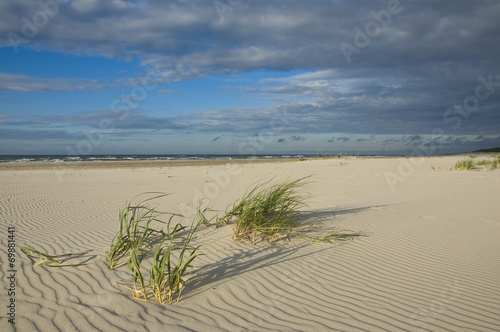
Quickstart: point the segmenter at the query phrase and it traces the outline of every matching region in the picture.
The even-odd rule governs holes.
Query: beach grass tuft
[[[271,180],[258,184],[244,194],[242,198],[233,203],[226,211],[225,215],[217,221],[217,224],[234,222],[233,231],[233,239],[241,241],[248,240],[255,244],[257,240],[257,234],[261,234],[264,237],[271,243],[279,239],[287,237],[293,229],[299,226],[297,222],[298,209],[306,205],[305,202],[306,197],[299,192],[305,184],[305,180],[309,177],[306,177],[295,180],[289,180],[271,184]]]
[[[492,155],[493,159],[484,159],[476,161],[471,159],[467,159],[459,161],[455,165],[452,169],[455,170],[471,170],[475,168],[477,166],[482,166],[484,167],[484,171],[491,170],[498,168],[498,164],[500,161],[498,160],[493,156]]]
[[[133,249],[139,246],[142,249],[147,249],[151,250],[153,243],[160,241],[165,237],[168,237],[171,233],[179,230],[182,226],[178,223],[172,231],[170,228],[172,218],[176,215],[171,213],[159,212],[154,208],[147,205],[148,202],[169,195],[162,193],[161,194],[144,200],[136,204],[132,204],[132,201],[127,203],[127,206],[120,211],[119,216],[120,227],[117,233],[113,239],[109,251],[105,251],[110,264],[110,269],[114,269],[121,259],[128,255]],[[166,233],[162,230],[157,230],[151,227],[151,222],[157,222],[162,224],[166,224]],[[164,221],[159,218],[165,215],[170,215],[169,221]],[[160,193],[151,193],[155,195]]]
[[[143,275],[141,271],[141,264],[145,256],[140,254],[139,249],[140,251],[141,240],[136,247],[132,248],[131,255],[130,259],[128,261],[127,266],[132,275],[133,285],[133,294],[135,298],[143,298],[146,300],[148,300],[146,288]]]
[[[496,169],[498,166],[499,161],[496,159],[492,159],[494,160],[481,160],[476,163],[477,166],[484,166],[485,172],[488,168],[491,170]]]
[[[183,276],[194,260],[199,254],[200,246],[192,247],[190,244],[202,223],[198,220],[192,224],[182,237],[179,237],[179,232],[175,232],[158,245],[152,254],[151,264],[149,269],[142,267],[144,258],[148,256],[141,252],[140,245],[133,248],[127,264],[128,268],[132,275],[132,286],[120,284],[131,291],[134,297],[141,300],[149,301],[152,294],[158,303],[165,303],[165,301],[171,304],[175,300],[179,303],[185,283]],[[143,273],[142,269],[149,272],[148,276]]]
[[[484,171],[491,170],[498,168],[498,164],[500,161],[493,156],[493,159],[489,160],[484,159],[476,161],[472,159],[465,159],[458,162],[452,168],[452,170],[472,170],[477,166],[482,166],[484,167]]]
[[[474,169],[475,165],[475,164],[474,160],[470,159],[466,159],[459,161],[454,165],[453,170],[470,170]]]
[[[200,246],[192,248],[191,242],[202,225],[208,221],[199,210],[191,226],[187,227],[177,223],[172,227],[173,218],[181,215],[159,212],[153,207],[148,206],[146,202],[166,196],[166,193],[144,200],[137,204],[127,203],[126,207],[120,211],[120,227],[112,242],[110,249],[106,254],[109,260],[111,269],[117,267],[118,262],[130,254],[127,265],[132,277],[132,284],[119,284],[130,290],[135,298],[149,302],[154,297],[158,303],[168,302],[172,303],[176,297],[178,303],[181,297],[181,293],[185,283],[183,276],[193,261],[199,255]],[[166,231],[153,229],[153,222],[163,224]],[[169,215],[168,222],[162,219]],[[201,203],[197,209],[200,210]]]
[[[171,236],[166,245],[162,243],[155,251],[150,271],[150,286],[155,297],[160,304],[166,300],[170,303],[174,302],[174,298],[177,294],[177,302],[179,302],[185,282],[182,277],[193,261],[198,256],[199,252],[200,246],[192,248],[190,244],[193,238],[202,224],[202,220],[198,219],[191,226],[183,240],[178,244],[174,243],[175,235]],[[177,263],[174,262],[172,254],[173,251],[178,251]]]

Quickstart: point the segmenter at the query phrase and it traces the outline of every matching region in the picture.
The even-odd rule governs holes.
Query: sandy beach
[[[121,164],[108,163],[53,165],[1,165],[0,170],[0,253],[2,289],[0,331],[9,331],[280,331],[500,331],[500,325],[500,169],[491,170],[449,171],[462,156],[423,158],[346,158],[325,160],[246,162],[159,163]],[[264,241],[253,244],[233,241],[231,226],[204,228],[198,234],[194,242],[206,245],[186,275],[187,283],[179,303],[161,304],[136,300],[128,290],[116,284],[131,279],[126,265],[110,271],[105,253],[118,229],[118,212],[135,196],[148,192],[171,193],[157,201],[158,209],[184,215],[183,223],[188,224],[200,199],[211,209],[222,211],[259,180],[299,178],[310,175],[311,181],[306,190],[311,196],[301,214],[304,222],[315,224],[311,234],[320,235],[334,229],[347,229],[363,234],[347,242],[313,244],[296,237],[270,244]],[[51,268],[33,265],[19,249],[25,244],[51,255],[74,253],[68,264],[87,263],[78,267]],[[9,227],[15,227],[15,272],[8,271]],[[8,306],[15,298],[15,325],[9,323]],[[15,277],[15,295],[8,292],[12,273]]]

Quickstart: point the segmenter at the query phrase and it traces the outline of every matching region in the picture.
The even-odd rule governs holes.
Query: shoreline
[[[114,161],[89,161],[67,162],[10,162],[0,163],[0,171],[7,170],[42,170],[46,169],[50,170],[55,169],[80,169],[84,168],[91,169],[135,168],[162,167],[197,166],[214,166],[230,164],[250,164],[273,163],[300,161],[299,158],[288,159],[280,158],[273,158],[271,159],[223,159],[191,160],[160,160]]]
[[[357,159],[361,160],[372,159],[377,160],[386,159],[391,160],[395,159],[414,158],[423,158],[427,159],[434,158],[459,157],[461,156],[465,157],[470,154],[465,154],[422,156],[346,156],[339,157],[335,156],[321,157],[279,158],[270,158],[266,159],[262,158],[251,159],[247,158],[223,159],[173,160],[129,160],[107,161],[81,161],[59,162],[47,162],[43,161],[37,162],[6,162],[0,163],[0,171],[19,170],[37,170],[82,169],[84,168],[89,169],[122,169],[145,168],[154,167],[152,168],[173,167],[196,166],[242,165],[253,164],[282,163],[323,160],[350,160]]]

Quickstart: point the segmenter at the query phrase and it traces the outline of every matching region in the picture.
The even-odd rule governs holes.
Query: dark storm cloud
[[[355,45],[356,27],[363,31],[368,22],[376,21],[372,13],[388,12],[388,1],[306,1],[297,0],[275,1],[242,1],[234,11],[225,14],[222,21],[211,1],[192,1],[188,2],[155,0],[143,1],[100,1],[76,0],[59,7],[56,15],[48,17],[50,22],[38,28],[38,33],[26,42],[26,47],[44,46],[79,54],[96,54],[114,57],[140,57],[147,63],[155,63],[164,67],[167,73],[181,75],[200,75],[216,72],[247,71],[259,69],[285,71],[297,69],[345,69],[347,77],[357,73],[364,76],[367,70],[381,74],[395,73],[428,77],[445,75],[444,79],[450,79],[458,75],[477,74],[476,65],[481,62],[487,68],[488,61],[496,61],[497,55],[492,45],[498,45],[500,4],[495,1],[402,1],[390,18],[360,51],[352,56],[352,63],[348,64],[340,46],[343,42]],[[23,0],[14,2],[3,2],[0,6],[1,36],[14,33],[22,37],[23,17],[33,22],[33,16],[42,9],[36,2]],[[10,42],[7,37],[3,42],[8,47]],[[457,61],[463,61],[462,66],[457,66]]]
[[[70,133],[64,130],[59,130],[21,129],[2,129],[0,132],[0,139],[5,140],[29,140],[33,141],[42,140],[62,140],[81,139],[85,137],[80,134],[76,134]]]
[[[366,138],[358,138],[357,140],[356,138],[356,143],[361,143],[370,141],[370,139]]]
[[[349,137],[335,137],[335,136],[326,141],[329,143],[334,143],[338,141],[341,141],[345,143],[351,140]]]
[[[279,143],[284,143],[288,141],[296,142],[301,141],[305,141],[306,139],[306,138],[302,136],[298,136],[294,135],[295,136],[292,136],[281,138],[276,141]]]
[[[122,110],[92,111],[82,112],[66,115],[50,115],[30,114],[19,116],[10,116],[0,117],[0,123],[12,127],[29,127],[33,128],[54,127],[69,127],[90,128],[104,132],[116,130],[127,130],[158,131],[163,130],[205,133],[236,132],[244,134],[257,134],[261,128],[270,126],[270,117],[274,116],[277,122],[282,114],[277,111],[272,112],[263,110],[259,110],[260,115],[256,114],[250,114],[246,108],[236,110],[215,110],[172,117],[166,117],[154,116],[140,110]]]

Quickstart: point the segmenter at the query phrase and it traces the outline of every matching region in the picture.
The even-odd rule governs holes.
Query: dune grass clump
[[[192,225],[178,248],[174,242],[174,235],[169,239],[165,245],[162,243],[157,249],[154,254],[150,272],[150,278],[149,285],[155,298],[159,303],[163,303],[166,299],[171,304],[174,300],[175,295],[177,295],[177,302],[179,302],[185,282],[182,277],[185,272],[199,253],[200,246],[192,248],[190,245],[191,241],[202,223],[201,220]],[[172,250],[178,250],[179,252],[176,264],[172,256]],[[189,248],[191,250],[188,255]]]
[[[221,222],[227,223],[234,222],[234,230],[233,239],[241,241],[248,240],[255,244],[259,233],[271,243],[277,240],[288,236],[293,229],[300,225],[297,222],[298,209],[306,205],[304,196],[299,191],[304,186],[306,177],[295,180],[290,180],[273,184],[268,181],[259,184],[245,193],[243,197],[235,202],[230,209],[226,211],[225,215],[217,221],[220,225]]]
[[[485,172],[488,168],[491,170],[496,169],[498,166],[498,162],[500,162],[496,159],[492,159],[494,160],[481,160],[476,163],[477,166],[484,166]]]
[[[180,237],[180,227],[174,232],[173,232],[160,243],[153,252],[145,252],[141,250],[141,243],[132,249],[127,265],[132,277],[132,285],[121,285],[132,291],[133,296],[137,299],[149,301],[153,296],[158,303],[173,303],[175,299],[178,303],[181,297],[181,293],[185,285],[185,281],[182,277],[193,261],[199,254],[200,246],[192,247],[190,244],[202,223],[198,221],[192,224],[190,228],[186,231],[183,237]],[[151,257],[150,269],[143,267],[143,262]],[[143,270],[150,273],[146,275]]]
[[[134,289],[131,289],[135,298],[143,298],[148,301],[147,291],[143,275],[141,271],[141,264],[145,256],[141,254],[140,255],[139,246],[135,246],[137,247],[132,248],[131,255],[130,259],[129,259],[127,264],[128,268],[132,275],[133,285]]]
[[[193,261],[198,256],[200,247],[191,248],[191,242],[200,228],[207,220],[200,217],[202,212],[198,212],[190,228],[177,223],[172,227],[173,218],[181,215],[157,211],[154,207],[146,205],[151,201],[166,196],[166,193],[143,200],[137,204],[127,203],[126,207],[120,211],[119,217],[120,225],[119,230],[113,239],[109,249],[106,253],[110,264],[110,269],[116,268],[121,260],[128,257],[127,266],[133,281],[129,284],[119,284],[130,290],[136,299],[148,301],[154,297],[159,303],[167,302],[172,303],[176,297],[179,302],[185,282],[182,277]],[[154,225],[162,225],[164,229],[156,230]]]
[[[475,165],[475,162],[471,159],[465,159],[460,161],[459,161],[454,165],[453,170],[470,170],[474,169]]]
[[[105,253],[110,263],[110,269],[114,269],[121,259],[128,255],[133,249],[139,246],[142,248],[151,250],[151,245],[156,241],[160,241],[171,232],[170,227],[170,222],[175,215],[156,211],[156,209],[148,206],[146,203],[155,199],[166,196],[168,194],[162,194],[157,196],[143,200],[134,206],[130,201],[125,208],[120,211],[119,216],[120,226],[119,230],[113,239],[109,250]],[[158,222],[166,225],[167,233],[162,230],[156,230],[151,227],[151,222]],[[166,214],[170,215],[170,219],[166,222],[159,218]],[[176,224],[176,228],[181,226]]]

